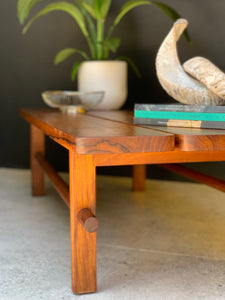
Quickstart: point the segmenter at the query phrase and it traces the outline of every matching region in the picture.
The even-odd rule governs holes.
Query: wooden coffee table
[[[133,165],[133,190],[144,190],[145,174],[145,164],[159,164],[163,167],[174,171],[200,182],[204,182],[225,192],[225,182],[189,169],[176,163],[194,162],[225,161],[225,130],[211,130],[141,126],[133,125],[133,117],[132,112],[124,111],[93,111],[86,114],[68,115],[52,109],[21,109],[20,113],[23,118],[30,123],[30,153],[32,176],[32,192],[33,196],[44,195],[44,171],[48,175],[57,190],[70,209],[72,273],[72,291],[77,294],[96,292],[96,233],[98,226],[98,221],[96,217],[96,166]],[[68,150],[69,150],[69,186],[61,178],[45,158],[45,134]]]

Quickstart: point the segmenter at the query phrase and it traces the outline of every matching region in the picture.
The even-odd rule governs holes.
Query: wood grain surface
[[[170,151],[174,149],[174,134],[166,133],[133,125],[110,120],[102,119],[86,114],[67,115],[56,110],[46,109],[22,109],[20,112],[23,118],[40,129],[51,138],[66,148],[80,154],[95,154],[118,153],[139,153],[161,151]]]
[[[211,129],[204,129],[168,127],[156,126],[138,125],[145,128],[149,128],[163,132],[170,133],[175,135],[175,147],[182,151],[210,151],[225,150],[225,130],[217,129],[219,130]],[[133,111],[108,111],[104,113],[103,117],[100,111],[92,111],[88,113],[97,117],[106,119],[120,121],[118,122],[132,124],[133,122]]]
[[[37,152],[43,155],[45,154],[45,137],[43,132],[36,127],[32,125],[30,125],[30,160],[32,187],[32,195],[35,196],[41,196],[45,194],[44,181],[44,173],[41,167],[37,161],[35,156]]]
[[[78,219],[78,215],[81,210],[88,208],[95,217],[96,213],[96,171],[92,156],[88,155],[77,155],[71,150],[69,155],[70,177],[70,216],[71,238],[71,245],[72,289],[74,293],[78,294],[94,292],[96,291],[96,232],[91,233],[87,232]]]
[[[174,151],[164,152],[139,153],[133,154],[130,153],[126,154],[118,154],[98,155],[94,155],[95,162],[96,166],[113,166],[143,164],[149,164],[172,163],[177,163],[204,162],[208,162],[225,161],[225,151],[182,151],[175,149]]]

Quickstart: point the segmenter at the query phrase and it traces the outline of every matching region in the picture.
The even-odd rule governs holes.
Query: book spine
[[[158,126],[175,127],[179,127],[196,128],[215,129],[225,129],[225,122],[215,121],[201,121],[185,120],[165,119],[154,119],[146,118],[148,119],[142,118],[134,118],[134,124],[139,125],[149,125]]]
[[[216,113],[196,112],[179,112],[159,111],[145,111],[135,110],[134,113],[135,118],[141,118],[162,119],[170,119],[183,120],[204,121],[225,121],[225,113]]]
[[[164,111],[183,112],[198,112],[221,113],[225,113],[225,106],[193,106],[189,105],[173,104],[135,104],[134,110],[145,111]]]

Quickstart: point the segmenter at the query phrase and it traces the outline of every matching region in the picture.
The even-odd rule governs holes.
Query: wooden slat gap
[[[138,127],[151,130],[154,131],[165,133],[169,135],[169,134],[172,135],[176,135],[173,133],[171,133],[165,130],[157,128],[154,128],[154,125],[153,127],[149,125],[145,125],[135,124],[132,122],[129,123],[129,122],[118,120],[112,119],[114,118],[109,118],[96,115],[92,115],[91,113],[87,115],[94,117],[98,119],[103,119],[109,121],[115,122],[128,125],[134,127]]]

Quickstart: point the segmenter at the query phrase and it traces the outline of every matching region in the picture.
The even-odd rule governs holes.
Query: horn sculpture
[[[197,79],[201,82],[211,91],[223,99],[225,99],[225,74],[217,67],[211,62],[207,59],[202,57],[195,57],[191,59],[190,59],[183,64],[183,67],[185,71]]]
[[[174,24],[168,35],[166,37],[161,45],[157,54],[156,61],[156,70],[158,79],[160,83],[167,93],[171,96],[176,100],[182,103],[192,105],[225,105],[225,100],[224,100],[216,94],[208,89],[205,85],[191,76],[185,72],[179,60],[177,53],[177,47],[176,43],[187,26],[188,22],[184,19],[178,19]]]

